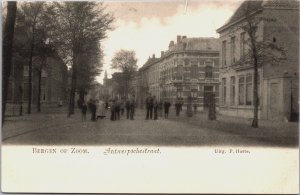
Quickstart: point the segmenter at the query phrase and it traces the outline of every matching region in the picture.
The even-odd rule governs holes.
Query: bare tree
[[[258,33],[257,33],[263,22],[265,23],[270,22],[276,22],[276,18],[267,18],[255,13],[261,10],[254,10],[251,6],[251,1],[244,2],[243,11],[244,14],[240,17],[244,17],[244,22],[240,25],[235,30],[241,29],[246,33],[248,38],[244,40],[244,44],[248,46],[248,51],[235,63],[236,65],[241,64],[249,64],[253,65],[254,76],[253,81],[253,101],[254,111],[253,116],[252,127],[257,128],[258,126],[258,108],[259,104],[258,91],[258,69],[267,63],[273,63],[271,64],[279,63],[284,60],[286,60],[284,48],[279,45],[274,43],[275,42],[268,37],[272,37],[265,34],[263,38],[258,36]]]
[[[3,34],[3,50],[2,54],[3,64],[3,74],[2,99],[2,127],[4,123],[7,95],[8,91],[9,79],[11,71],[12,57],[12,52],[14,36],[14,31],[16,15],[17,5],[16,1],[8,1],[7,4],[7,13]]]

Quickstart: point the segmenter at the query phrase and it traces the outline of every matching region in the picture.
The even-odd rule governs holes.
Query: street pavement
[[[191,117],[187,117],[183,112],[178,118],[174,114],[174,109],[167,120],[160,116],[158,120],[145,120],[145,111],[137,109],[134,120],[127,120],[123,115],[119,121],[112,121],[107,118],[94,122],[90,121],[90,116],[88,113],[86,121],[82,121],[80,111],[77,109],[75,114],[68,118],[66,112],[66,108],[57,108],[52,111],[48,111],[19,117],[8,117],[5,122],[2,132],[2,140],[4,145],[86,145],[149,145],[172,146],[259,146],[286,147],[298,147],[298,123],[289,123],[260,120],[259,128],[251,128],[251,120],[218,115],[216,121],[208,121],[206,112],[200,112]]]

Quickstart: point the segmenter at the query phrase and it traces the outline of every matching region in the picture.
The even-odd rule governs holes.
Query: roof
[[[208,37],[210,38],[204,38],[200,37],[202,38],[182,38],[180,42],[175,44],[169,51],[175,51],[192,50],[211,51],[218,51],[219,49],[218,39],[216,38]]]
[[[273,8],[288,9],[286,8],[293,9],[299,9],[299,1],[295,0],[250,0],[245,1],[241,4],[230,18],[223,26],[216,30],[219,32],[234,23],[242,19],[247,14],[245,13],[251,14],[257,12],[266,8]]]

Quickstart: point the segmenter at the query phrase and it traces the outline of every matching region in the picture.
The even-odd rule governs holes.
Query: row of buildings
[[[135,95],[138,106],[143,107],[148,93],[154,95],[161,101],[168,100],[172,103],[179,99],[185,104],[188,96],[192,97],[193,103],[200,109],[206,109],[214,94],[214,100],[220,113],[233,116],[245,117],[249,118],[253,117],[253,103],[254,72],[253,61],[245,60],[252,48],[249,43],[249,38],[246,26],[250,23],[255,25],[255,44],[259,53],[258,72],[258,90],[259,118],[274,120],[291,120],[298,119],[299,107],[298,99],[299,67],[299,2],[292,0],[265,0],[261,1],[247,1],[243,2],[226,24],[217,29],[220,38],[189,38],[185,36],[177,36],[177,42],[170,41],[168,51],[162,51],[160,57],[153,56],[140,68],[131,82],[132,91]],[[112,79],[105,78],[104,85],[107,93],[116,96],[117,92],[114,87],[114,74]],[[282,48],[281,52],[270,51],[270,48]]]

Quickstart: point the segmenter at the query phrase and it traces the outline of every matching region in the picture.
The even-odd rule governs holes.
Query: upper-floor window
[[[206,66],[205,69],[205,78],[212,78],[213,74],[213,70],[212,66]]]
[[[245,55],[245,32],[244,32],[240,34],[240,58],[243,58]]]
[[[182,65],[178,65],[177,68],[177,78],[178,80],[182,80],[183,78],[183,66]]]
[[[222,66],[226,66],[226,55],[227,57],[226,44],[227,44],[226,41],[223,41],[222,44]]]
[[[190,76],[191,74],[191,78],[197,78],[198,76],[198,66],[194,64],[195,65],[192,65],[190,69],[191,73]]]
[[[231,62],[232,64],[235,63],[236,59],[235,58],[235,37],[231,37]]]

